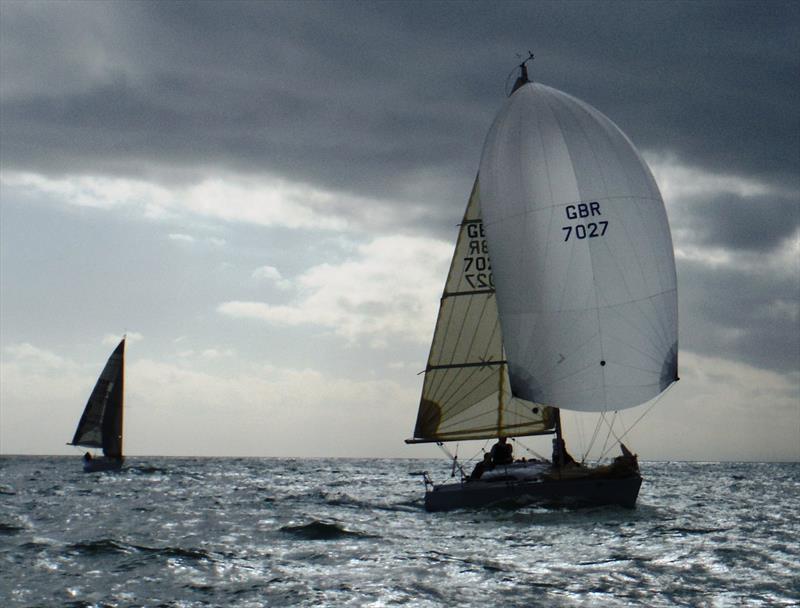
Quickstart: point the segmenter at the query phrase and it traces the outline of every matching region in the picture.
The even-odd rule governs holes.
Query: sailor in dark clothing
[[[554,466],[563,466],[568,464],[575,463],[574,459],[566,450],[564,439],[553,439],[553,448],[552,461]]]
[[[511,464],[513,461],[513,446],[507,442],[506,437],[501,436],[491,449],[491,459],[494,466]]]
[[[468,478],[469,481],[474,481],[479,479],[486,470],[491,470],[493,466],[491,458],[491,454],[487,452],[484,455],[483,460],[478,462],[471,473]]]

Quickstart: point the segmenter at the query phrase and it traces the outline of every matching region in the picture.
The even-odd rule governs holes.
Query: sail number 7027
[[[563,226],[562,230],[565,234],[564,241],[566,242],[572,237],[579,239],[594,238],[604,236],[607,230],[609,221],[603,220],[598,220],[585,223],[580,223],[572,225]],[[582,219],[597,216],[602,216],[599,202],[570,204],[565,207],[565,213],[568,220]]]

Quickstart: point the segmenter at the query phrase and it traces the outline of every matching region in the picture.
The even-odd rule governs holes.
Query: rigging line
[[[619,412],[618,420],[623,430],[623,436],[629,431],[626,427],[622,412]]]
[[[601,417],[598,417],[595,426],[593,434],[586,451],[587,457],[593,447],[599,433],[602,423],[602,414]]]
[[[547,460],[547,458],[543,456],[514,437],[512,437],[512,442],[519,444],[523,448],[529,453],[534,455],[538,459],[543,460]]]
[[[446,448],[442,442],[436,442],[436,444],[453,462],[453,472],[451,476],[455,477],[454,473],[456,466],[460,470],[462,477],[466,477],[463,467],[458,463],[457,456],[450,453]],[[457,453],[457,447],[456,450]]]
[[[608,442],[612,432],[613,428],[613,421],[617,413],[615,409],[612,420],[610,424],[605,418],[606,411],[604,411],[601,417],[608,427],[609,431],[606,435],[601,452],[600,459],[607,453],[608,449]]]
[[[476,453],[469,459],[465,462],[471,462],[477,458],[478,454],[487,452],[486,451],[486,449],[485,449],[489,442],[488,438],[484,443],[482,447],[480,447]]]
[[[581,418],[577,416],[573,416],[573,419],[578,432],[579,441],[580,445],[585,446],[584,435],[583,423]],[[589,453],[585,451],[582,456],[581,462],[585,462],[588,454]]]
[[[654,399],[652,403],[634,422],[629,429],[622,434],[618,439],[620,443],[630,431],[634,429],[638,424],[655,406],[663,397],[677,382],[672,382],[665,390]],[[601,457],[605,455],[605,451],[601,456]]]

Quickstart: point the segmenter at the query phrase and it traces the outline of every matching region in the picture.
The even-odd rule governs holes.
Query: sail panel
[[[527,435],[549,432],[555,422],[552,409],[512,396],[494,290],[490,259],[481,217],[476,180],[461,226],[442,300],[429,356],[414,436],[415,440],[441,441]]]
[[[101,448],[106,456],[120,456],[122,452],[122,413],[124,348],[125,340],[123,339],[112,353],[98,379],[85,407],[71,444],[84,447]]]
[[[651,172],[626,136],[599,111],[568,95],[542,85],[530,83],[515,91],[498,115],[487,136],[480,167],[481,207],[493,263],[493,275],[513,391],[517,397],[566,409],[589,411],[615,410],[635,406],[655,396],[677,378],[677,294],[673,249],[665,208]]]

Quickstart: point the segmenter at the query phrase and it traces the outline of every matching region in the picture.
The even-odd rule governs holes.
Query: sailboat
[[[488,440],[554,434],[552,458],[499,462],[489,453],[469,476],[462,468],[460,482],[434,483],[425,472],[425,509],[432,511],[500,505],[618,505],[634,508],[642,481],[636,456],[620,442],[622,453],[609,464],[588,466],[567,454],[560,410],[610,413],[654,401],[678,379],[677,348],[677,287],[672,240],[663,201],[648,166],[622,131],[598,110],[568,94],[529,80],[526,62],[519,64],[520,74],[487,134],[478,172],[460,228],[435,327],[413,437],[406,443]]]
[[[123,462],[123,417],[125,336],[124,336],[109,358],[97,381],[85,407],[72,440],[68,445],[80,446],[102,450],[103,456],[93,457],[90,451],[83,456],[83,467],[85,472],[92,472],[121,469]]]

